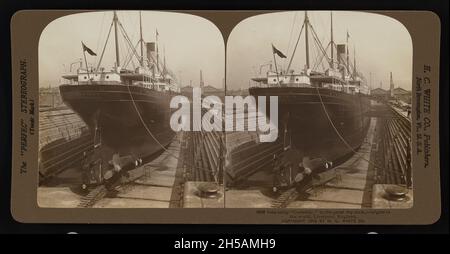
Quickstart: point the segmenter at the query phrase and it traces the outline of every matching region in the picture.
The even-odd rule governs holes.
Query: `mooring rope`
[[[129,85],[126,85],[131,99],[133,105],[137,113],[140,120],[140,121],[146,130],[147,132],[160,147],[171,156],[179,161],[181,161],[180,157],[174,154],[163,145],[159,142],[159,141],[153,134],[148,127],[143,118],[139,110],[138,109],[133,96],[129,87]],[[193,168],[194,168],[209,172],[211,173],[209,169],[201,168],[197,166],[191,165],[187,165],[189,166]]]

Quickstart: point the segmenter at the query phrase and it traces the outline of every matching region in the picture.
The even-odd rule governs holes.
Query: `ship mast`
[[[166,67],[166,56],[165,45],[163,45],[163,73],[162,73],[165,80],[167,72]]]
[[[356,78],[356,51],[354,46],[354,57],[353,61],[354,59],[353,63],[354,61],[353,66],[353,75],[355,80]]]
[[[309,53],[309,48],[308,35],[309,21],[307,13],[307,11],[305,11],[305,21],[304,19],[305,27],[305,40],[306,58],[306,69],[308,69],[310,68]]]
[[[333,31],[333,14],[334,13],[330,12],[331,20],[331,40],[330,42],[331,46],[330,44],[331,52],[331,57],[330,68],[332,68],[333,70],[334,64],[334,48]]]
[[[117,28],[118,19],[116,11],[114,11],[114,15],[113,19],[114,25],[115,38],[115,42],[116,60],[116,67],[117,69],[120,65],[119,47],[118,42],[118,26]]]
[[[158,40],[158,36],[159,34],[157,28],[156,30],[155,36],[156,38],[156,65],[158,72],[160,72],[159,63],[159,51]]]
[[[306,66],[306,70],[310,68],[310,64],[309,45],[309,29],[311,29],[313,38],[316,43],[315,45],[317,46],[323,55],[331,65],[332,68],[332,61],[330,62],[327,54],[326,49],[324,49],[315,31],[313,26],[310,24],[307,11],[305,11],[305,16],[302,28],[301,29],[289,63],[287,70],[289,70],[296,51],[303,29],[304,27],[305,29],[305,46]],[[334,47],[334,41],[330,42]],[[333,34],[332,30],[330,34]],[[323,58],[320,59],[321,62]]]
[[[347,72],[350,72],[349,65],[349,42],[348,44],[349,34],[347,29],[346,42],[346,62]]]
[[[140,51],[141,57],[140,61],[141,67],[144,67],[144,61],[143,44],[144,40],[143,40],[142,23],[142,18],[141,11],[139,11],[140,23]]]

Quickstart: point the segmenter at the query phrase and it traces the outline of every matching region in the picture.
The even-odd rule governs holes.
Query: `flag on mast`
[[[97,55],[94,51],[89,48],[82,42],[83,51],[89,52],[88,53],[92,56],[97,56]]]
[[[282,58],[286,58],[286,56],[272,44],[272,46],[273,54],[277,54],[278,56]]]

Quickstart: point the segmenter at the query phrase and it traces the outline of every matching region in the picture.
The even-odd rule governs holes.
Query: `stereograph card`
[[[16,221],[31,223],[104,223],[320,224],[431,224],[440,218],[439,111],[440,19],[431,11],[362,11],[322,10],[262,11],[24,10],[16,12],[11,20],[11,53],[13,99],[12,180],[12,214]]]

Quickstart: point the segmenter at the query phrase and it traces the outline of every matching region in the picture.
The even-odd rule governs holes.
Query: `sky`
[[[206,85],[211,85],[218,88],[222,87],[225,74],[225,44],[218,28],[212,23],[200,17],[186,14],[152,11],[142,11],[143,33],[144,40],[148,42],[155,40],[155,30],[159,33],[158,41],[161,56],[166,52],[166,64],[175,74],[184,86],[189,85],[191,79],[194,86],[198,86],[200,69]],[[373,88],[380,87],[380,82],[385,90],[389,87],[389,72],[392,72],[395,86],[411,90],[412,83],[412,44],[410,36],[405,27],[394,19],[382,15],[359,12],[333,11],[334,40],[336,44],[345,43],[347,30],[349,31],[350,59],[353,60],[353,48],[356,52],[356,63],[358,71],[364,75]],[[251,78],[258,75],[260,66],[273,60],[271,43],[290,58],[304,18],[304,11],[290,11],[259,15],[243,20],[232,31],[227,42],[227,89],[247,88]],[[98,57],[87,55],[88,64],[96,66],[112,20],[113,11],[106,12],[90,12],[65,16],[50,23],[42,32],[39,47],[39,77],[40,87],[57,86],[62,82],[61,75],[68,73],[71,63],[83,61],[81,40],[96,53]],[[330,39],[330,12],[316,11],[309,11],[309,19],[322,43],[326,45]],[[134,45],[139,40],[139,11],[119,11],[118,16]],[[303,31],[292,65],[295,70],[299,71],[305,66],[304,33]],[[101,65],[109,70],[114,65],[115,57],[113,34],[112,33]],[[313,65],[318,54],[310,32],[310,58]],[[125,43],[120,34],[121,61],[126,57]],[[277,64],[282,67],[287,67],[288,60],[277,58]]]
[[[336,44],[345,43],[347,30],[350,36],[349,40],[350,60],[353,61],[353,49],[355,49],[357,70],[363,74],[369,85],[371,76],[371,89],[380,87],[380,81],[384,89],[389,89],[389,73],[392,72],[395,86],[410,90],[412,86],[412,41],[407,29],[399,22],[389,17],[377,14],[357,12],[333,11],[333,36]],[[273,60],[271,45],[272,43],[281,51],[290,58],[304,19],[304,11],[291,11],[259,15],[243,20],[233,29],[227,43],[227,89],[247,88],[252,77],[259,75],[260,66]],[[326,46],[330,40],[330,11],[308,11],[308,17],[322,44]],[[303,32],[291,67],[298,71],[302,70],[305,64],[305,41]],[[318,54],[310,31],[310,61],[312,65]],[[289,60],[277,58],[277,65],[286,68]]]
[[[199,84],[200,69],[202,70],[205,85],[211,85],[219,88],[223,86],[223,80],[225,76],[225,46],[222,35],[216,26],[205,19],[192,15],[166,12],[148,11],[142,11],[143,39],[148,42],[155,41],[156,28],[159,32],[158,41],[160,56],[163,57],[165,50],[167,65],[181,82],[183,86],[190,85],[190,79],[195,87]],[[89,65],[97,65],[113,16],[113,11],[106,12],[93,12],[69,15],[59,18],[48,24],[41,35],[39,46],[39,85],[45,87],[49,86],[56,87],[62,82],[61,75],[69,72],[71,63],[78,62],[80,58],[84,62],[81,41],[96,53],[97,57],[86,54]],[[132,42],[136,44],[139,39],[139,11],[119,11],[118,16]],[[115,58],[113,30],[111,34],[102,64],[107,70],[114,66]],[[126,43],[119,31],[119,43],[121,51],[121,61],[126,58]],[[73,70],[79,65],[74,63]],[[132,67],[131,63],[128,67]]]

